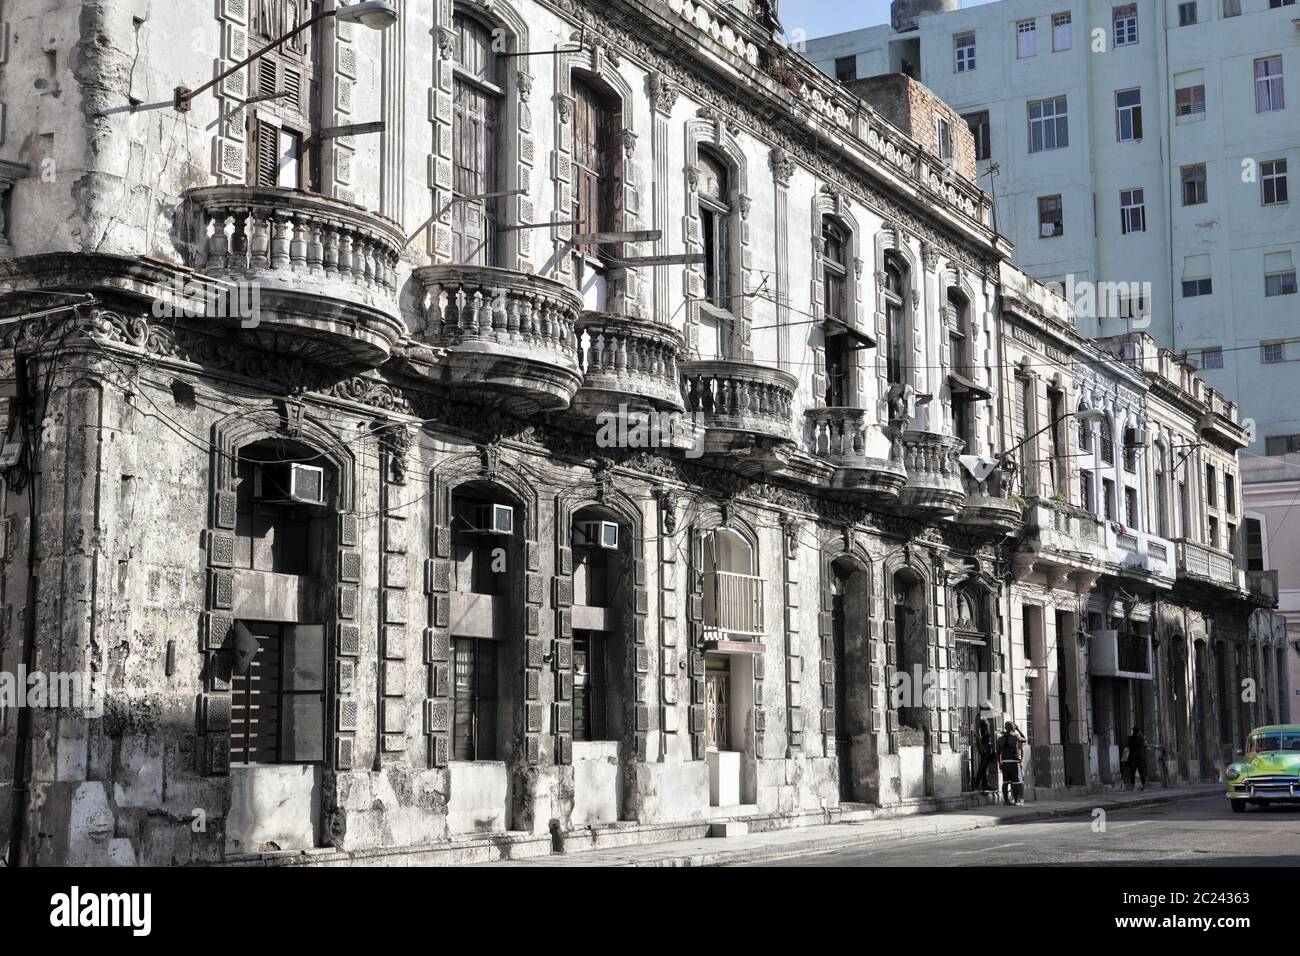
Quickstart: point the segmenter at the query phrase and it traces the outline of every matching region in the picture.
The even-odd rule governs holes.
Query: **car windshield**
[[[1249,737],[1247,753],[1257,753],[1281,751],[1300,751],[1300,733],[1285,733],[1281,734],[1262,734]]]

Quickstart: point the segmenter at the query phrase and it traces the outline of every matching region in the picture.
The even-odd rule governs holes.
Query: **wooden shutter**
[[[278,183],[279,127],[263,120],[254,119],[253,123],[254,137],[254,149],[251,156],[250,177],[251,185],[262,187],[275,187]]]

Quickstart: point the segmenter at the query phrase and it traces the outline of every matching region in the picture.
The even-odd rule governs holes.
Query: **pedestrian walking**
[[[1140,789],[1145,790],[1147,779],[1147,746],[1144,734],[1140,726],[1134,726],[1132,735],[1127,740],[1129,775],[1128,773],[1129,787],[1132,788],[1140,778],[1141,784]]]
[[[1004,733],[999,737],[997,747],[1003,784],[1002,788],[1004,805],[1024,806],[1023,748],[1027,739],[1013,721],[1007,720],[1004,726]]]

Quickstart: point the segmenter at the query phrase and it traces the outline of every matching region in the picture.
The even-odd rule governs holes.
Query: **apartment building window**
[[[1300,453],[1300,434],[1266,436],[1266,454],[1271,456],[1295,453]]]
[[[573,652],[573,736],[576,741],[595,741],[608,739],[606,714],[607,680],[605,636],[598,632],[575,630]]]
[[[1224,508],[1227,514],[1231,515],[1236,513],[1235,509],[1236,497],[1236,485],[1235,476],[1229,473],[1225,473],[1224,478]]]
[[[1080,500],[1079,506],[1091,512],[1094,511],[1093,494],[1093,477],[1090,471],[1080,470],[1079,477]]]
[[[1223,18],[1230,18],[1240,16],[1241,12],[1240,0],[1223,0],[1222,8],[1223,8]]]
[[[1212,294],[1211,269],[1211,260],[1208,253],[1185,257],[1182,275],[1182,297],[1192,297]]]
[[[602,93],[589,83],[575,76],[572,85],[574,103],[572,123],[573,131],[573,218],[579,223],[575,228],[576,234],[590,234],[615,231],[615,216],[619,150],[616,144],[615,131],[618,125],[618,111]],[[578,253],[600,258],[603,250],[613,250],[612,246],[591,245],[575,249]]]
[[[1115,99],[1117,142],[1139,141],[1142,137],[1142,118],[1140,88],[1116,91]]]
[[[1256,107],[1258,113],[1283,110],[1285,104],[1284,97],[1283,65],[1281,56],[1273,56],[1254,60],[1255,91]]]
[[[1122,190],[1120,194],[1121,210],[1121,226],[1122,234],[1145,231],[1146,225],[1144,198],[1144,192],[1141,188],[1137,189]]]
[[[1110,479],[1102,479],[1102,503],[1104,511],[1104,517],[1108,520],[1115,521],[1115,487],[1114,482]]]
[[[325,626],[319,625],[277,624],[247,621],[241,623],[257,645],[243,672],[231,674],[231,764],[315,763],[325,760]]]
[[[721,158],[701,149],[698,162],[699,174],[697,192],[703,250],[705,257],[705,295],[709,302],[721,309],[729,308],[730,280],[731,198],[729,169]]]
[[[471,17],[457,12],[454,19],[456,34],[454,46],[452,155],[453,159],[453,193],[457,200],[451,209],[454,262],[476,265],[496,265],[498,256],[499,206],[496,198],[473,198],[498,191],[497,137],[499,120],[504,114],[505,93],[502,64],[491,28]]]
[[[1037,199],[1041,238],[1051,238],[1063,235],[1063,215],[1061,195],[1042,197]]]
[[[938,158],[944,161],[951,161],[953,154],[951,128],[947,120],[941,117],[936,117],[936,147]]]
[[[1178,85],[1175,90],[1175,113],[1178,120],[1195,121],[1203,120],[1206,107],[1204,82],[1192,82],[1182,81],[1187,85]],[[1192,71],[1200,76],[1204,76],[1202,71]],[[1176,83],[1180,81],[1176,77]]]
[[[988,111],[975,112],[961,116],[971,131],[974,140],[975,158],[978,161],[989,159],[991,154],[991,131]]]
[[[1137,452],[1139,447],[1136,428],[1125,428],[1123,434],[1123,465],[1125,470],[1131,473],[1136,473],[1137,467]]]
[[[1125,511],[1125,525],[1130,528],[1136,530],[1140,530],[1139,517],[1138,501],[1136,489],[1129,487],[1124,487]]]
[[[1149,306],[1144,291],[1132,294],[1123,294],[1118,297],[1118,318],[1129,319],[1140,317],[1145,317],[1149,315]]]
[[[976,66],[976,46],[974,33],[966,33],[954,36],[954,72],[959,73],[974,71]]]
[[[1261,571],[1265,569],[1262,523],[1257,518],[1245,518],[1245,529],[1246,571]]]
[[[836,57],[834,65],[836,79],[840,82],[845,83],[851,82],[857,79],[857,60],[856,56]]]
[[[468,638],[453,638],[454,688],[453,693],[452,759],[466,761],[497,759],[497,712],[498,694],[497,671],[497,643],[491,640]]]
[[[1219,548],[1218,519],[1214,516],[1207,516],[1207,544],[1212,547]]]
[[[1156,509],[1156,533],[1163,537],[1169,537],[1168,522],[1168,482],[1166,468],[1166,455],[1163,445],[1157,444],[1154,448],[1154,494]]]
[[[315,27],[286,41],[260,58],[248,70],[253,95],[266,98],[246,108],[246,134],[249,141],[247,182],[254,186],[312,190],[319,189],[319,151],[312,145],[320,116],[319,38]],[[273,7],[263,4],[251,19],[249,41],[259,48],[267,47],[284,33],[313,16],[312,4],[301,0],[290,0]]]
[[[1072,45],[1072,18],[1069,12],[1052,15],[1052,30],[1053,52],[1061,52],[1070,50]]]
[[[1265,364],[1274,364],[1286,361],[1286,343],[1282,341],[1276,342],[1265,342],[1261,343],[1261,361]]]
[[[1287,162],[1284,158],[1279,160],[1265,161],[1260,164],[1262,199],[1264,205],[1288,203]]]
[[[1206,168],[1204,163],[1181,167],[1180,176],[1182,187],[1182,204],[1186,206],[1202,204],[1208,201]]]
[[[1017,43],[1017,57],[1021,59],[1036,56],[1036,19],[1018,21],[1016,25]]]
[[[1194,279],[1186,279],[1182,280],[1182,297],[1192,297],[1206,296],[1212,294],[1212,279],[1209,277]]]
[[[1215,467],[1211,464],[1207,463],[1205,467],[1206,496],[1207,504],[1211,507],[1217,507],[1217,475]]]
[[[1047,99],[1028,102],[1029,132],[1029,152],[1036,152],[1064,147],[1068,146],[1068,130],[1067,99],[1064,95]]]
[[[1275,9],[1295,4],[1296,0],[1269,0],[1269,9]]]
[[[1182,27],[1197,24],[1197,4],[1193,1],[1178,4],[1179,26]]]
[[[1076,416],[1077,428],[1077,439],[1079,448],[1086,453],[1091,450],[1089,422],[1081,417]],[[1080,406],[1079,412],[1085,411],[1084,406]]]
[[[824,311],[825,317],[847,324],[849,319],[848,298],[848,232],[830,217],[823,217],[823,259]],[[849,383],[851,356],[847,333],[826,337],[825,356],[825,402],[828,407],[850,406]]]
[[[1099,424],[1100,452],[1101,459],[1104,464],[1114,464],[1113,428],[1109,416],[1101,419]]]
[[[1136,4],[1113,7],[1113,26],[1114,36],[1113,45],[1117,47],[1136,44],[1138,40],[1138,16]]]
[[[904,384],[905,366],[905,354],[904,299],[906,284],[904,268],[892,257],[888,257],[885,265],[886,283],[885,293],[886,305],[886,375],[889,384]]]
[[[1224,365],[1223,351],[1221,347],[1211,347],[1200,350],[1200,367],[1204,369],[1222,369]]]
[[[1296,273],[1290,251],[1265,254],[1264,258],[1265,270],[1265,297],[1295,294],[1297,290]]]
[[[1068,463],[1063,445],[1066,440],[1064,436],[1065,430],[1064,419],[1065,395],[1063,391],[1049,387],[1048,392],[1049,418],[1050,426],[1048,434],[1049,440],[1050,458],[1049,462],[1051,485],[1054,492],[1064,493],[1068,471]]]

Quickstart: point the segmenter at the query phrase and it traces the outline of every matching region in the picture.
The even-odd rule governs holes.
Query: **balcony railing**
[[[806,410],[811,449],[815,455],[830,462],[836,469],[830,481],[834,488],[847,491],[858,491],[880,497],[895,498],[907,478],[900,462],[893,459],[891,438],[870,420],[866,409],[847,407],[825,407]]]
[[[575,323],[582,304],[577,292],[556,281],[510,270],[458,264],[438,264],[415,270],[427,293],[427,322],[423,337],[431,347],[447,349],[448,383],[487,393],[531,410],[545,410],[569,405],[581,381]]]
[[[576,402],[589,406],[591,411],[615,410],[622,404],[644,409],[683,411],[683,403],[678,362],[684,345],[681,335],[668,325],[633,317],[588,311],[581,314],[576,323],[583,383]]]
[[[961,439],[937,433],[908,430],[901,432],[900,440],[903,464],[907,475],[907,482],[900,496],[901,504],[939,514],[954,515],[960,511],[965,497],[965,492],[959,472],[961,467],[956,457],[963,444]]]
[[[683,363],[683,391],[687,412],[697,424],[706,428],[706,451],[725,452],[751,445],[755,439],[785,444],[794,442],[791,427],[792,407],[797,381],[792,375],[779,369],[738,360],[703,360]]]
[[[1236,569],[1232,555],[1201,543],[1181,539],[1176,542],[1178,575],[1189,576],[1225,586],[1235,588],[1244,587],[1243,575]]]
[[[1018,531],[1025,523],[1020,503],[1010,498],[1007,483],[1000,471],[996,470],[981,482],[962,468],[961,477],[965,493],[965,501],[962,509],[955,519],[958,524],[1002,534],[1009,534]]]
[[[1123,573],[1162,583],[1172,584],[1175,574],[1175,563],[1170,542],[1161,537],[1110,522],[1106,526],[1107,560]]]
[[[359,206],[299,190],[228,185],[192,189],[186,196],[191,211],[195,241],[192,265],[210,277],[255,284],[263,307],[257,324],[275,325],[277,333],[301,327],[307,340],[356,340],[360,359],[368,346],[383,359],[403,333],[397,301],[397,268],[405,239],[398,225]]]
[[[763,578],[751,575],[721,571],[704,573],[704,623],[706,630],[713,630],[725,634],[756,636],[764,634],[764,623]]]

